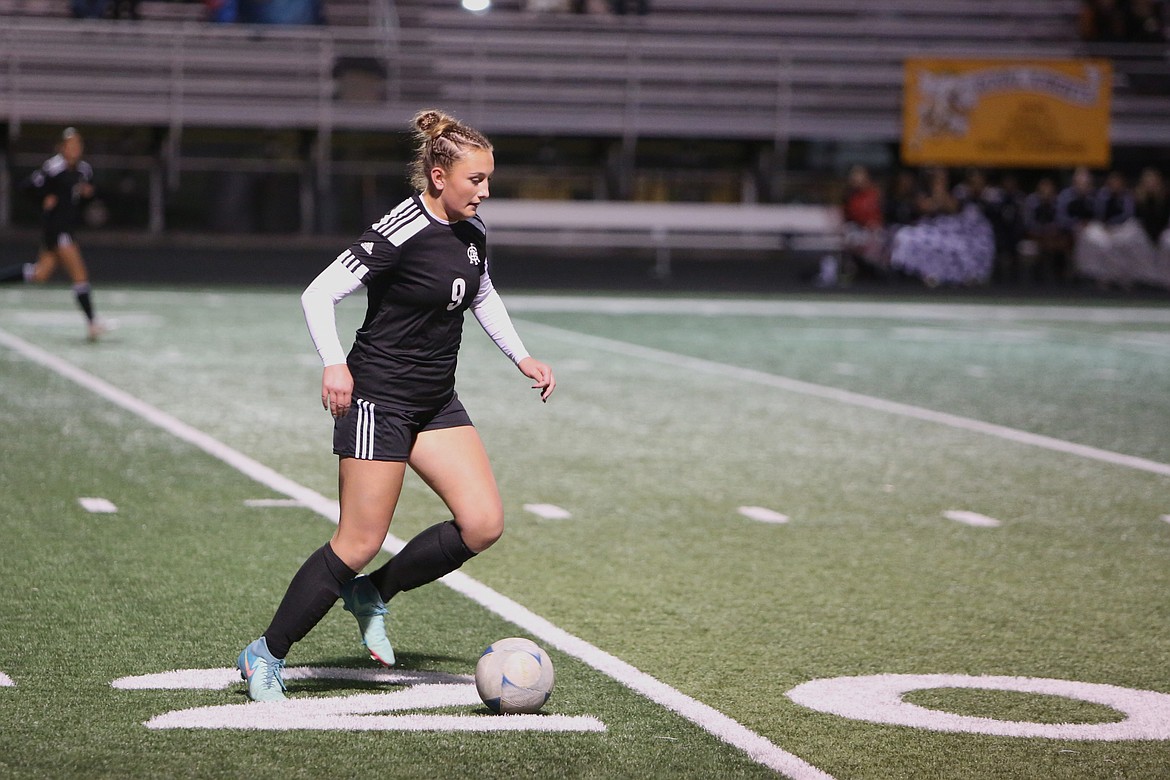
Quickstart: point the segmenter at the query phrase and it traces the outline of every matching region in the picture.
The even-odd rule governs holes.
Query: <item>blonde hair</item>
[[[417,145],[415,156],[410,166],[410,181],[417,191],[425,193],[430,183],[430,171],[437,166],[448,172],[458,160],[474,149],[492,151],[492,145],[482,133],[439,110],[427,109],[417,113],[413,120],[414,134]]]

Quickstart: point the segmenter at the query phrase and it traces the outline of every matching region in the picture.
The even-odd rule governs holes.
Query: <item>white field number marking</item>
[[[93,513],[115,513],[118,511],[116,506],[112,502],[107,499],[98,497],[80,497],[78,500],[79,504],[88,512]]]
[[[607,728],[601,720],[588,716],[538,715],[501,716],[480,714],[426,715],[414,711],[440,708],[483,706],[470,676],[428,672],[340,669],[316,667],[294,667],[285,670],[285,682],[308,679],[341,679],[407,686],[392,692],[289,699],[281,702],[254,702],[210,706],[171,711],[150,719],[144,725],[151,729],[235,729],[281,731],[300,730],[493,732],[497,731],[604,732]],[[241,681],[235,669],[204,669],[179,671],[125,678],[113,681],[114,688],[134,690],[167,689],[224,689]]]
[[[542,503],[534,503],[532,504],[524,504],[523,509],[528,512],[544,519],[567,519],[571,518],[571,513],[567,510],[555,505]]]
[[[949,510],[943,513],[945,518],[957,522],[976,527],[1000,527],[1001,521],[984,515],[969,511],[961,510]]]
[[[1142,740],[1170,740],[1170,694],[1101,684],[1042,678],[997,676],[881,674],[877,675],[815,680],[797,686],[786,694],[789,699],[811,709],[861,721],[913,727],[935,731],[1017,737],[1101,741]],[[949,713],[908,703],[902,697],[914,690],[957,688],[1010,691],[1062,697],[1104,705],[1123,713],[1127,717],[1119,722],[1084,724],[1018,722]]]
[[[0,687],[11,687],[15,686],[15,683],[9,676],[2,672],[0,672]]]
[[[779,513],[767,508],[755,506],[740,506],[737,511],[740,515],[759,522],[778,524],[787,523],[790,518],[783,514]]]

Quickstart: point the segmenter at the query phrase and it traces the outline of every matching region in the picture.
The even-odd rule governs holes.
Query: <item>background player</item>
[[[389,666],[395,659],[384,628],[385,603],[396,594],[436,580],[492,545],[503,532],[502,504],[484,447],[454,389],[455,371],[465,312],[469,307],[488,334],[547,401],[556,386],[551,368],[528,355],[489,276],[485,226],[475,211],[488,194],[494,163],[491,143],[477,131],[438,111],[423,111],[414,118],[417,146],[411,177],[417,191],[370,228],[313,281],[301,297],[308,327],[324,364],[321,401],[335,418],[334,451],[339,457],[340,519],[333,538],[309,557],[295,575],[266,632],[242,651],[237,663],[253,701],[285,699],[281,672],[288,650],[317,624],[339,597],[357,619],[364,644],[374,658]],[[401,490],[407,464],[440,496],[454,517],[420,532],[389,562],[366,577],[357,574],[375,558],[385,540]],[[347,359],[337,335],[334,305],[364,285],[368,300],[367,314]]]
[[[81,158],[84,150],[82,135],[71,126],[64,131],[56,154],[48,160],[23,183],[22,188],[29,190],[39,199],[42,211],[42,242],[37,261],[0,269],[0,282],[18,282],[25,281],[43,283],[51,278],[59,264],[64,267],[72,282],[74,295],[87,320],[87,337],[95,341],[106,329],[95,318],[87,269],[72,233],[80,217],[82,201],[93,196],[93,172],[91,166]]]

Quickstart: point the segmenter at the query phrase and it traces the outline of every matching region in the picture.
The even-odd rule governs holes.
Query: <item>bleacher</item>
[[[653,0],[650,15],[617,17],[523,11],[520,0],[499,0],[488,14],[468,14],[452,0],[398,0],[392,9],[382,0],[328,0],[326,26],[313,27],[221,25],[201,23],[202,4],[142,0],[142,22],[61,20],[66,0],[0,0],[0,44],[7,66],[0,69],[0,118],[17,134],[22,123],[42,122],[160,126],[180,136],[184,127],[288,127],[314,131],[325,147],[335,131],[403,128],[418,107],[437,103],[493,135],[599,137],[631,145],[641,138],[737,139],[782,148],[796,138],[895,142],[900,137],[903,61],[910,56],[1065,58],[1084,52],[1076,36],[1077,0],[724,0],[716,13],[710,0]],[[1164,144],[1170,120],[1170,94],[1131,91],[1122,80],[1115,95],[1113,138],[1119,144]],[[318,159],[317,176],[329,178],[329,155]],[[746,242],[776,231],[765,227],[768,214]],[[647,228],[643,243],[664,246]]]

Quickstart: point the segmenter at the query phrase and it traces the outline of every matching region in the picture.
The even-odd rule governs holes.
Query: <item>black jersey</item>
[[[464,315],[476,297],[486,266],[486,229],[478,217],[446,224],[429,215],[417,194],[405,200],[369,229],[338,259],[367,286],[367,313],[347,359],[355,383],[354,395],[378,405],[388,405],[407,410],[439,409],[452,397]]]
[[[41,201],[48,195],[56,196],[56,206],[42,214],[46,234],[52,233],[71,232],[77,223],[80,215],[83,185],[92,182],[93,174],[91,166],[83,160],[79,161],[75,167],[71,169],[61,153],[50,158],[26,180],[25,186]]]

